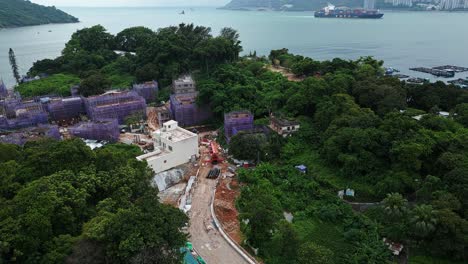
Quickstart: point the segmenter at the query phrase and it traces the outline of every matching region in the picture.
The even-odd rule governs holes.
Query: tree
[[[131,27],[124,30],[117,34],[115,38],[115,43],[118,50],[130,52],[135,52],[137,49],[146,45],[149,43],[150,39],[156,35],[156,33],[150,29],[145,27]]]
[[[320,68],[320,62],[316,61],[313,60],[309,58],[306,58],[303,60],[293,64],[291,68],[292,72],[297,75],[301,75],[310,76],[317,72]]]
[[[272,50],[269,55],[269,58],[273,65],[277,65],[278,64],[274,63],[276,61],[274,60],[279,60],[280,56],[286,55],[289,54],[289,50],[285,48],[282,49],[276,50]]]
[[[99,73],[97,73],[92,75],[81,81],[79,90],[80,92],[83,96],[87,96],[98,95],[103,93],[111,87],[111,83],[109,79],[105,76]]]
[[[244,192],[242,192],[238,202],[241,209],[240,218],[245,221],[248,221],[243,231],[251,245],[255,247],[258,247],[269,241],[272,235],[272,231],[278,220],[282,218],[282,214],[280,202],[266,188],[253,186],[255,187],[250,188]]]
[[[411,211],[411,215],[410,222],[414,228],[413,232],[417,237],[424,238],[428,236],[435,231],[437,223],[436,215],[431,205],[418,205]]]
[[[20,83],[21,77],[19,73],[16,57],[14,52],[13,49],[10,48],[9,51],[9,59],[13,74],[13,76],[18,84]]]
[[[316,244],[312,242],[307,242],[299,247],[298,252],[298,259],[297,263],[306,264],[330,264],[334,263],[333,259],[333,255],[334,255],[332,251],[326,248]]]
[[[271,243],[268,247],[263,253],[266,255],[269,260],[266,262],[271,263],[293,263],[297,259],[298,249],[301,242],[298,234],[294,229],[293,225],[284,220],[279,222],[274,233],[272,237]]]
[[[229,145],[229,151],[236,159],[254,161],[258,160],[259,157],[263,157],[265,153],[264,152],[267,143],[263,135],[251,134],[246,134],[241,132],[231,138]]]
[[[230,54],[229,59],[230,61],[234,61],[238,59],[239,57],[240,51],[241,53],[243,49],[241,45],[241,41],[239,40],[240,36],[238,32],[235,30],[231,28],[227,27],[223,28],[222,28],[220,33],[220,37],[227,39],[230,43],[232,45],[228,46],[231,47],[229,52]]]
[[[0,262],[11,263],[94,263],[181,263],[182,257],[179,251],[188,237],[179,230],[188,222],[187,217],[176,208],[161,204],[157,195],[158,191],[151,184],[152,174],[145,163],[136,160],[135,156],[141,154],[138,147],[121,145],[109,145],[94,152],[80,140],[72,140],[60,141],[45,140],[27,143],[23,148],[18,148],[19,154],[16,161],[6,155],[6,162],[0,162]]]
[[[115,263],[130,263],[132,260],[135,263],[164,263],[171,264],[180,263],[182,257],[179,250],[187,240],[187,236],[179,231],[185,225],[188,220],[186,216],[176,208],[160,205],[156,190],[146,193],[128,208],[122,209],[116,212],[110,212],[104,209],[100,214],[85,225],[85,236],[92,239],[103,243],[107,245],[106,254]]]
[[[81,50],[89,52],[98,52],[104,50],[112,50],[114,47],[114,36],[107,32],[107,30],[102,25],[97,25],[92,27],[81,29],[72,34],[70,41],[66,44],[65,48],[62,52],[64,56],[68,56],[73,54]]]
[[[407,205],[407,201],[401,194],[397,193],[390,193],[392,194],[388,194],[386,198],[381,202],[383,202],[384,210],[387,216],[393,219],[399,219],[404,218],[408,211]]]
[[[468,127],[468,103],[464,103],[456,106],[454,110],[454,119],[466,127]]]

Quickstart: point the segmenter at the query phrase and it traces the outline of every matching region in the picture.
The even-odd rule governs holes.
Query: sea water
[[[421,66],[428,67],[449,64],[468,67],[468,13],[462,12],[396,12],[386,11],[383,19],[372,20],[358,19],[323,19],[313,17],[313,12],[268,12],[219,10],[215,8],[101,8],[72,8],[68,7],[63,10],[79,18],[82,23],[46,25],[7,29],[0,30],[0,76],[10,85],[14,84],[8,60],[8,49],[14,48],[21,73],[25,74],[35,60],[58,57],[66,42],[77,29],[101,24],[114,34],[126,28],[134,26],[145,26],[155,30],[159,28],[182,23],[190,23],[211,27],[215,35],[224,27],[231,27],[239,31],[244,49],[244,54],[255,51],[260,55],[268,55],[271,49],[288,48],[291,52],[322,60],[337,57],[349,59],[355,59],[361,56],[372,56],[384,60],[387,66],[396,68],[411,76],[435,79],[431,75],[409,71],[410,67]],[[466,74],[457,74],[456,78],[468,76]],[[185,9],[185,15],[178,14]]]

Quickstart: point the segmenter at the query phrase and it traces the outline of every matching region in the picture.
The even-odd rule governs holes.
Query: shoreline
[[[82,22],[78,20],[79,21],[73,22],[67,22],[49,23],[33,24],[29,25],[13,26],[0,27],[0,31],[2,30],[9,29],[13,29],[29,27],[39,26],[50,25],[70,24],[78,24]]]

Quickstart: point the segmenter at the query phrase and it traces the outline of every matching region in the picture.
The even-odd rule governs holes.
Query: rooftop
[[[278,125],[283,127],[284,126],[296,126],[300,124],[299,122],[294,120],[284,119],[273,117],[272,116],[271,121],[274,123]]]
[[[160,148],[155,148],[155,151],[151,152],[148,153],[137,157],[138,160],[143,161],[143,160],[150,161],[160,157],[166,155],[170,153],[169,151],[158,149]]]
[[[147,82],[136,84],[133,85],[134,88],[148,88],[146,87],[150,88],[154,87],[158,85],[156,81],[149,81]]]
[[[75,128],[84,128],[91,127],[97,124],[101,125],[112,124],[114,122],[116,122],[116,120],[112,119],[100,119],[102,120],[97,120],[93,121],[83,122],[76,125]]]
[[[100,95],[96,95],[87,97],[87,99],[99,99],[100,97],[107,96],[111,96],[128,95],[126,94],[130,95],[132,93],[127,90],[125,91],[114,90],[110,90],[112,91],[108,91]]]
[[[178,122],[174,121],[175,120],[171,120],[169,121],[164,123],[163,126],[164,128],[161,130],[159,130],[154,133],[156,137],[159,137],[175,143],[176,142],[182,141],[191,138],[196,137],[197,135],[189,131],[178,126]]]
[[[173,95],[176,101],[182,104],[190,104],[195,102],[198,95],[198,93],[194,92],[196,93],[189,93],[177,95]]]
[[[179,127],[176,128],[176,129],[166,132],[162,132],[160,137],[168,140],[172,142],[177,142],[182,141],[187,139],[192,138],[196,136],[197,135],[189,131]]]
[[[184,75],[180,77],[178,77],[180,78],[173,81],[177,84],[182,83],[182,84],[185,83],[193,83],[194,81],[191,75]]]
[[[225,114],[225,118],[235,119],[236,118],[240,118],[251,117],[252,115],[252,113],[251,112],[247,110],[242,110],[244,111],[236,111]]]
[[[63,102],[72,101],[79,101],[83,100],[79,97],[69,97],[67,98],[63,98],[62,100]]]

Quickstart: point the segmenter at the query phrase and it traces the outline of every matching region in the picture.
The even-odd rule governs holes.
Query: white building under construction
[[[153,138],[155,147],[155,151],[137,157],[137,159],[142,161],[145,160],[155,173],[162,172],[189,162],[199,157],[198,139],[198,135],[180,127],[176,121],[171,120],[163,124],[161,129],[153,133]]]

